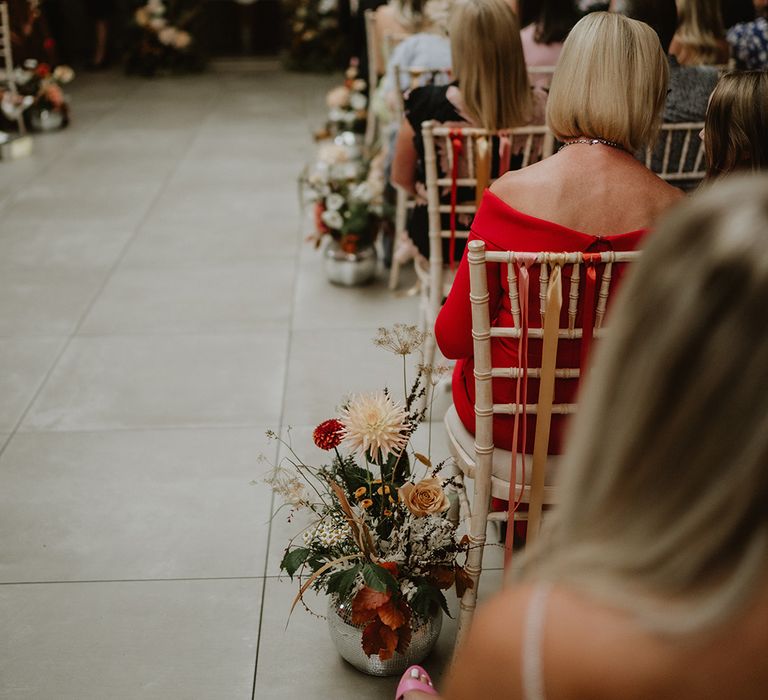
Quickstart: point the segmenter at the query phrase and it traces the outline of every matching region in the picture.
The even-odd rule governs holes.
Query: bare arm
[[[407,119],[403,119],[396,140],[390,178],[393,185],[403,188],[407,193],[415,194],[416,170],[418,159],[418,154],[414,145],[414,131]]]

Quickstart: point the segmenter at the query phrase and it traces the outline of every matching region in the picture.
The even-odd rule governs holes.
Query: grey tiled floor
[[[396,681],[360,676],[336,656],[322,621],[298,612],[285,627],[294,585],[277,578],[277,562],[290,529],[279,518],[270,523],[272,495],[259,481],[267,469],[256,457],[277,455],[263,432],[294,425],[298,447],[311,449],[308,428],[331,414],[342,392],[377,387],[398,376],[396,367],[369,344],[373,328],[397,321],[416,321],[416,300],[389,295],[383,280],[363,290],[334,289],[323,278],[317,253],[302,242],[306,229],[297,202],[295,177],[313,151],[310,134],[323,115],[323,95],[333,78],[287,74],[271,63],[219,65],[203,76],[152,81],[133,80],[117,75],[81,76],[73,89],[75,121],[69,131],[37,138],[33,158],[0,164],[0,699],[10,700],[327,698],[390,698]],[[449,656],[455,628],[448,622],[429,667],[438,672]]]

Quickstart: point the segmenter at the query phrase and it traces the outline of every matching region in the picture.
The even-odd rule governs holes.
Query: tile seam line
[[[112,579],[52,580],[4,581],[0,582],[0,587],[27,586],[67,585],[90,584],[140,583],[202,582],[209,581],[260,581],[266,577],[260,576],[213,576],[209,577],[192,577],[142,578],[120,578]],[[278,576],[270,576],[269,578],[278,579]]]
[[[288,384],[290,373],[290,361],[295,332],[294,323],[298,298],[299,276],[301,269],[299,254],[294,258],[292,270],[293,280],[291,287],[291,298],[287,339],[286,346],[286,357],[280,410],[277,435],[282,435],[286,418],[285,414],[286,410]],[[275,496],[273,492],[270,502],[270,517],[267,535],[265,559],[263,571],[264,573],[260,606],[256,647],[255,651],[251,700],[256,700],[256,692],[264,608],[266,599],[269,563],[269,556],[272,539],[273,518],[271,517],[274,509]],[[295,232],[300,245],[303,239],[302,232],[306,217],[302,217]],[[278,444],[276,452],[276,460],[280,459],[280,445]]]
[[[69,335],[46,372],[18,420],[11,431],[11,436],[0,448],[0,460],[16,432],[23,423],[63,356],[72,343],[82,325],[106,287],[108,283],[124,258],[128,249],[138,234],[139,230],[147,220],[149,216],[181,165],[194,142],[198,136],[202,125],[197,125],[191,135],[183,156],[181,156],[170,173],[166,177],[141,218],[124,244],[116,260],[106,271],[98,288],[92,296],[87,306],[81,315],[75,327]],[[116,111],[117,107],[98,121],[105,120]],[[213,94],[208,99],[209,106],[216,103]],[[64,153],[69,153],[73,145]],[[137,86],[134,92],[139,91]]]

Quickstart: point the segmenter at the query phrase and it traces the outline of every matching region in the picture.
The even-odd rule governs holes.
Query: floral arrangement
[[[367,82],[358,76],[359,72],[357,59],[353,59],[345,73],[345,79],[343,83],[331,89],[326,96],[326,103],[328,110],[327,122],[324,128],[315,134],[316,140],[322,140],[333,136],[341,132],[365,133],[366,127],[368,100],[366,93],[367,89]]]
[[[348,40],[341,26],[339,4],[338,0],[288,0],[285,11],[289,18],[289,38],[286,62],[289,68],[297,70],[319,70],[328,71],[342,68],[349,59]]]
[[[126,56],[126,71],[151,76],[161,72],[175,72],[202,70],[203,62],[197,44],[189,28],[200,13],[201,2],[184,2],[180,0],[165,2],[161,0],[149,0],[135,10],[129,51]]]
[[[67,126],[69,119],[69,104],[62,88],[74,80],[75,74],[71,66],[61,65],[52,68],[49,64],[30,59],[24,62],[21,68],[16,69],[14,76],[19,92],[25,98],[22,103],[29,121],[34,127],[34,115],[47,112],[56,114],[58,123],[63,126]]]
[[[408,389],[406,357],[420,348],[426,336],[414,327],[398,323],[391,329],[380,329],[373,343],[402,357],[405,402],[396,402],[387,389],[350,397],[342,406],[337,417],[324,421],[313,431],[314,444],[329,452],[329,463],[318,467],[306,464],[286,441],[280,440],[289,453],[274,469],[268,481],[290,510],[289,521],[297,510],[308,511],[311,521],[301,534],[302,544],[289,543],[280,566],[292,579],[297,576],[301,585],[293,607],[310,587],[351,605],[353,624],[363,626],[362,648],[369,657],[376,654],[384,661],[409,647],[412,625],[442,609],[449,612],[443,591],[455,587],[459,597],[472,582],[458,561],[467,548],[466,540],[457,540],[456,522],[449,517],[453,479],[440,479],[441,463],[434,466],[429,456],[414,452],[410,445],[413,434],[429,409],[417,409],[418,400],[446,369],[420,366],[415,379]],[[414,469],[425,471],[418,477]]]
[[[343,157],[344,149],[339,149],[337,144],[328,144],[320,151],[319,162],[328,164],[328,167],[315,168],[306,180],[315,208],[315,233],[309,238],[319,245],[325,235],[330,235],[346,253],[355,253],[358,249],[374,244],[384,213],[384,184],[378,176],[378,169],[369,168],[365,179],[361,181],[356,177],[334,177],[335,173],[352,174],[354,170],[344,167],[351,163]],[[364,165],[355,165],[355,170],[364,169]]]

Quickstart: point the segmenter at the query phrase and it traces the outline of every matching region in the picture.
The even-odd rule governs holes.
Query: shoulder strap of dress
[[[530,599],[525,619],[522,649],[522,676],[523,696],[524,700],[545,700],[542,655],[543,634],[548,601],[552,588],[550,583],[543,583],[536,586]]]

